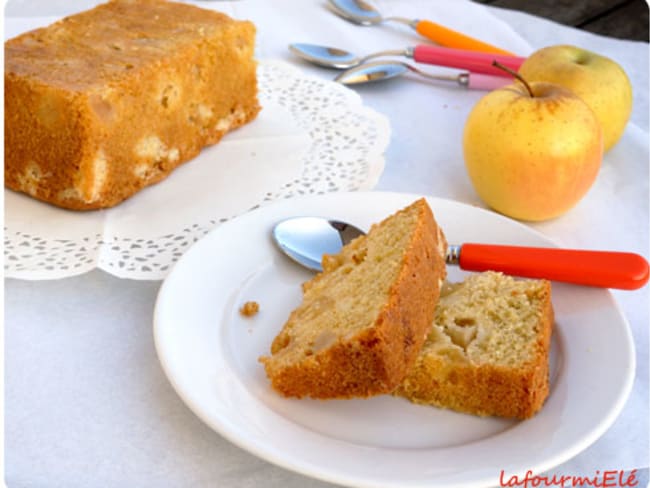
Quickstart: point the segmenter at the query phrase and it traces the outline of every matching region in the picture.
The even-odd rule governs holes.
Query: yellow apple
[[[597,116],[603,131],[604,151],[608,150],[618,142],[630,117],[632,106],[632,88],[628,77],[620,65],[613,60],[582,48],[568,45],[558,45],[540,49],[527,58],[519,69],[519,73],[528,81],[543,81],[560,85],[572,90],[588,104]]]
[[[587,104],[569,90],[554,84],[539,82],[525,84],[518,81],[513,84],[491,92],[479,100],[469,115],[464,129],[463,146],[465,165],[472,183],[481,199],[496,211],[520,220],[539,221],[557,217],[572,208],[587,192],[595,180],[602,162],[603,151],[602,130],[594,114]]]

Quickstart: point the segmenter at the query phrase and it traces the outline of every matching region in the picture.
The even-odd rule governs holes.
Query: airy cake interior
[[[362,236],[354,240],[338,256],[326,256],[323,260],[324,273],[303,285],[304,301],[296,310],[283,330],[273,342],[271,351],[278,361],[294,362],[328,347],[339,340],[348,340],[365,328],[373,326],[382,307],[387,301],[391,286],[400,270],[400,264],[417,217],[416,212],[409,212],[400,219],[392,219],[367,236]]]
[[[509,366],[516,366],[532,360],[537,352],[535,340],[539,333],[541,310],[539,304],[544,300],[545,288],[542,282],[535,280],[516,280],[508,276],[494,272],[486,272],[470,276],[462,283],[445,283],[442,287],[434,324],[423,348],[423,354],[435,354],[444,355],[453,361]]]
[[[543,280],[520,280],[495,272],[485,272],[469,276],[464,282],[443,285],[434,320],[424,345],[412,369],[395,393],[417,403],[428,404],[474,414],[521,418],[533,416],[541,407],[549,393],[549,353],[553,319],[550,282]]]

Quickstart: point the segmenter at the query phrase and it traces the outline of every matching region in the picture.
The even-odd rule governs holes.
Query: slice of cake
[[[421,199],[372,227],[367,236],[359,237],[344,247],[340,254],[323,258],[324,271],[303,285],[303,301],[293,312],[272,345],[270,356],[260,358],[274,389],[286,396],[322,398],[364,397],[390,392],[402,381],[414,362],[429,331],[441,285],[446,274],[445,263],[446,241],[425,200]]]
[[[5,42],[5,185],[10,188],[62,207],[73,209],[95,209],[113,206],[145,187],[161,180],[180,164],[196,156],[204,146],[217,143],[225,133],[253,119],[260,109],[257,97],[256,64],[253,58],[255,29],[251,22],[234,20],[223,14],[189,5],[159,0],[114,0],[50,25],[21,35]],[[230,164],[226,160],[214,164]]]
[[[395,393],[417,403],[428,404],[474,414],[521,418],[531,417],[541,408],[549,392],[549,351],[553,320],[550,282],[542,280],[520,280],[495,272],[486,272],[471,276],[461,283],[445,284],[441,292],[432,327],[415,365]]]

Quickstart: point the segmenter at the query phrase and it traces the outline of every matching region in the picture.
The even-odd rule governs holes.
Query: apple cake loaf
[[[518,280],[494,271],[472,275],[463,282],[443,285],[430,332],[413,368],[395,393],[417,403],[434,405],[483,416],[497,416],[519,418],[531,418],[541,407],[549,393],[549,352],[553,321],[550,282],[543,280]]]
[[[284,395],[293,397],[334,398],[364,397],[393,391],[401,382],[414,362],[429,330],[441,285],[446,275],[445,266],[446,241],[426,201],[421,199],[371,227],[369,233],[354,240],[343,248],[339,255],[323,257],[324,271],[303,285],[303,301],[292,313],[271,346],[271,355],[260,358],[274,389]]]
[[[179,165],[196,156],[204,146],[217,143],[225,133],[252,120],[259,110],[254,49],[255,26],[250,22],[234,20],[224,14],[186,4],[157,0],[113,0],[94,8],[63,19],[49,26],[22,34],[5,42],[5,185],[10,188],[62,207],[79,210],[104,208],[115,205],[147,186],[160,181]]]

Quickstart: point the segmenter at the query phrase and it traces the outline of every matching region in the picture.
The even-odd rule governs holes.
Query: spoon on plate
[[[326,46],[304,43],[294,43],[289,45],[289,50],[295,55],[314,64],[328,68],[347,69],[360,65],[373,58],[387,56],[400,56],[409,58],[419,63],[462,69],[472,72],[499,76],[509,78],[510,74],[501,69],[494,66],[492,62],[496,61],[517,72],[526,58],[508,55],[488,54],[479,52],[425,45],[418,45],[399,50],[387,50],[360,57],[342,49]]]
[[[467,271],[499,271],[509,275],[532,278],[552,280],[590,286],[631,290],[640,288],[647,283],[649,276],[648,262],[641,256],[635,253],[495,245],[489,244],[465,243],[461,245],[448,245],[446,263]],[[272,234],[274,241],[285,254],[298,263],[311,270],[322,271],[321,260],[323,254],[336,254],[351,240],[364,234],[362,230],[345,222],[316,217],[296,217],[281,221],[274,228]]]
[[[330,9],[339,16],[355,24],[367,26],[380,24],[386,21],[393,21],[408,25],[421,35],[443,46],[507,55],[512,53],[445,27],[430,21],[424,20],[408,19],[401,17],[384,17],[373,7],[363,0],[329,0]]]
[[[398,61],[377,61],[360,65],[349,69],[337,76],[334,80],[345,85],[352,85],[385,80],[400,76],[410,71],[415,73],[422,77],[436,81],[455,82],[464,87],[470,89],[482,90],[489,91],[500,88],[512,83],[512,81],[504,77],[465,72],[457,75],[447,75],[427,73],[409,64]]]

